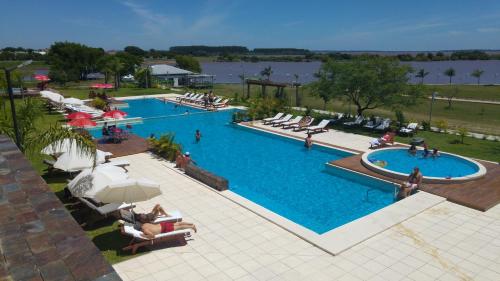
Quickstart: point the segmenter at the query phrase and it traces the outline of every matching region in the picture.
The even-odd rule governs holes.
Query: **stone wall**
[[[4,135],[0,135],[0,280],[122,280],[104,258],[99,250],[91,241],[45,182],[36,172],[28,161],[11,140]]]
[[[228,189],[228,180],[224,178],[211,173],[196,166],[191,164],[190,164],[186,166],[185,170],[186,174],[195,179],[219,191],[223,191]]]

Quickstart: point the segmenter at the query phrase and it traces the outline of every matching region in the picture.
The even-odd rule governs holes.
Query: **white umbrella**
[[[86,197],[93,198],[97,192],[106,186],[113,182],[119,182],[128,179],[128,175],[125,170],[119,167],[110,165],[99,165],[94,169],[86,169],[79,173],[73,180],[68,183],[68,188],[73,196],[78,197]]]
[[[93,167],[94,163],[92,155],[85,154],[81,151],[77,150],[76,147],[72,147],[70,151],[62,153],[57,159],[53,166],[53,167],[61,170],[70,172],[74,171],[78,171]],[[105,162],[105,158],[109,153],[98,150],[97,149],[95,159],[95,164],[101,164]]]
[[[57,93],[50,91],[41,91],[40,93],[42,97],[46,98],[58,103],[63,102],[61,101],[65,98],[63,96]]]
[[[84,103],[83,101],[77,98],[66,98],[62,100],[62,103],[67,104],[79,105],[83,105]]]
[[[124,202],[129,203],[141,201],[145,201],[155,197],[161,194],[161,191],[158,183],[152,181],[147,179],[128,179],[123,181],[111,183],[99,191],[94,197],[101,202],[106,203],[122,203]]]
[[[71,148],[76,146],[76,141],[73,139],[69,139],[67,138],[60,141],[55,142],[42,149],[41,153],[49,155],[56,155],[61,154],[65,152],[69,152]]]

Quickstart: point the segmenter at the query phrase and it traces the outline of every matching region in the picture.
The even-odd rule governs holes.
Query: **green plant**
[[[105,101],[102,99],[97,97],[92,100],[92,106],[98,109],[104,110],[105,109],[107,105],[106,101]]]
[[[399,126],[401,126],[406,122],[405,117],[402,111],[398,109],[396,109],[395,112],[395,116]]]
[[[430,131],[430,127],[431,127],[429,122],[427,121],[422,121],[420,122],[424,131]]]
[[[148,139],[149,143],[150,143],[151,149],[154,153],[170,161],[175,161],[177,154],[182,151],[181,145],[175,142],[175,135],[172,133],[168,133],[166,134],[162,134],[159,138],[153,137]]]
[[[461,144],[464,144],[464,138],[468,135],[468,131],[466,127],[460,126],[457,131],[458,131],[459,137],[460,135],[461,141],[460,139]]]
[[[311,116],[312,110],[313,109],[309,106],[306,106],[305,109],[305,115],[307,116]]]
[[[247,116],[246,112],[242,111],[237,111],[232,114],[232,122],[235,123],[239,123],[243,121],[247,118]]]
[[[448,128],[448,122],[446,120],[442,119],[443,120],[437,120],[436,123],[436,127],[438,128],[439,132],[442,132],[446,133]]]
[[[255,99],[250,99],[247,112],[248,116],[253,120],[265,118],[275,114],[279,112],[285,112],[284,101],[285,100],[273,98],[257,98]]]

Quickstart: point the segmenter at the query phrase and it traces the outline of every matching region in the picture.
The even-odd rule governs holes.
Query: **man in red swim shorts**
[[[157,224],[147,223],[142,224],[141,229],[143,233],[143,237],[150,239],[153,239],[157,234],[171,232],[177,230],[187,229],[191,229],[195,232],[197,232],[196,226],[192,223],[184,222],[161,222]]]

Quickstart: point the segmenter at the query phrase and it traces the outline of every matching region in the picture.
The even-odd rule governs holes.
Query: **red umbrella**
[[[75,120],[78,119],[88,119],[92,118],[92,115],[84,112],[75,112],[66,116],[67,119]]]
[[[50,81],[50,78],[46,75],[42,75],[38,74],[40,75],[34,75],[34,79],[40,81],[44,82],[46,81]]]
[[[76,119],[69,122],[68,121],[68,125],[75,127],[93,127],[97,125],[97,123],[89,119]]]
[[[104,117],[118,119],[120,119],[128,115],[126,112],[119,110],[112,110],[107,112],[106,112],[101,116]]]

